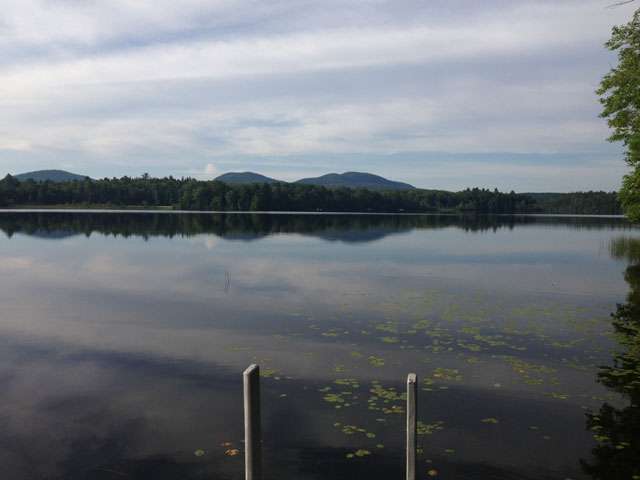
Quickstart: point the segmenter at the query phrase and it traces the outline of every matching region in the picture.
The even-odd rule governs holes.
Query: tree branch
[[[607,6],[607,8],[613,8],[627,4],[634,2],[636,0],[623,0]]]

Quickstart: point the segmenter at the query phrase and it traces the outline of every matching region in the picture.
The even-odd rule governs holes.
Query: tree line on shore
[[[64,182],[50,182],[20,181],[9,175],[0,181],[0,207],[29,206],[97,206],[128,207],[168,207],[185,210],[244,211],[426,212],[511,213],[566,213],[619,214],[621,210],[614,192],[584,192],[573,194],[555,194],[551,197],[537,197],[525,194],[505,193],[494,190],[475,188],[456,192],[420,189],[396,191],[341,188],[328,188],[320,186],[282,183],[268,184],[229,184],[217,181],[201,181],[190,178],[152,178],[146,174],[139,177],[130,177]]]

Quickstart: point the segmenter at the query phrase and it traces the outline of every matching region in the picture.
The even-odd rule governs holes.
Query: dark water
[[[262,365],[265,474],[269,479],[403,479],[404,380],[410,371],[419,374],[419,478],[466,479],[541,479],[632,478],[639,474],[640,337],[638,333],[640,270],[640,231],[617,218],[399,216],[0,212],[0,460],[2,479],[242,479],[242,370],[252,361]]]

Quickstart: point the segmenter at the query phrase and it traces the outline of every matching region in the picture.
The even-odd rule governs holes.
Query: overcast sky
[[[223,172],[252,170],[287,181],[334,171],[367,171],[428,188],[460,189],[475,186],[521,191],[567,191],[587,189],[617,189],[626,170],[619,146],[608,144],[606,123],[597,117],[601,107],[594,92],[601,77],[616,61],[603,47],[613,25],[627,22],[637,4],[608,8],[613,0],[420,0],[416,1],[336,0],[243,0],[3,0],[0,21],[0,170],[13,173],[49,168],[61,168],[95,177],[149,174],[212,178]]]

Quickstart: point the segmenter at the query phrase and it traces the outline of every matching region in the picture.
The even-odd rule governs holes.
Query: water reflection
[[[209,233],[225,238],[251,240],[274,234],[293,233],[315,236],[325,240],[338,240],[346,242],[366,242],[417,229],[441,229],[453,227],[469,232],[505,229],[527,226],[540,226],[582,229],[594,229],[621,228],[625,226],[624,219],[609,217],[494,216],[422,215],[393,215],[287,214],[182,214],[143,212],[124,214],[99,212],[9,212],[0,210],[0,230],[10,238],[17,233],[46,238],[56,239],[79,234],[89,236],[93,233],[125,237],[138,236],[146,238],[156,236],[170,237],[195,235]]]
[[[433,468],[441,479],[583,478],[577,461],[593,448],[592,434],[584,430],[584,408],[596,409],[606,399],[606,389],[592,382],[598,366],[611,356],[608,313],[625,292],[620,264],[599,247],[632,227],[619,219],[413,216],[136,214],[0,213],[0,284],[0,459],[5,479],[242,478],[242,456],[225,456],[227,448],[242,448],[241,370],[255,360],[263,366],[265,455],[268,478],[377,480],[402,477],[403,380],[409,370],[421,376],[421,479]],[[361,449],[370,452],[362,457],[352,455]]]
[[[582,462],[584,470],[595,479],[640,479],[640,239],[623,237],[611,241],[610,249],[612,256],[617,259],[625,259],[629,264],[624,275],[629,287],[629,291],[626,302],[618,306],[612,317],[618,345],[611,365],[601,367],[598,377],[600,383],[620,395],[621,399],[614,404],[607,402],[602,405],[597,413],[587,414],[587,428],[592,432],[598,444],[592,451],[594,460]]]

